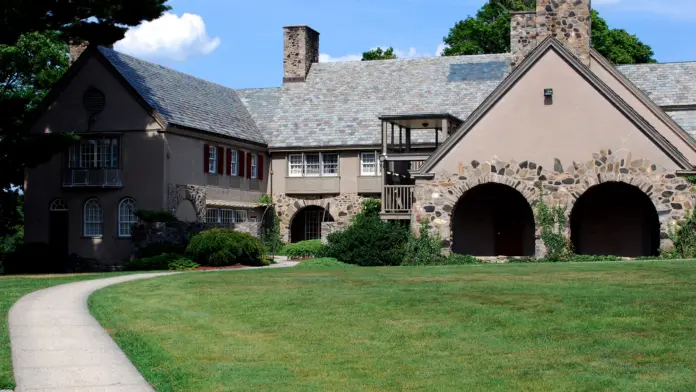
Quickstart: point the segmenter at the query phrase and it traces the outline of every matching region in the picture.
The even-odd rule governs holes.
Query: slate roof
[[[264,136],[270,132],[269,124],[272,122],[274,115],[279,103],[282,91],[281,88],[258,88],[254,89],[236,89],[237,94],[248,110],[260,131]]]
[[[265,140],[245,106],[237,95],[235,90],[126,55],[104,47],[98,47],[99,51],[151,107],[166,121],[171,125],[176,125],[214,133],[248,141],[265,144]]]
[[[327,63],[313,64],[305,83],[284,83],[278,106],[272,121],[265,124],[266,136],[269,148],[377,145],[381,143],[379,116],[425,113],[449,113],[463,120],[491,93],[510,72],[509,64],[511,56],[507,54],[443,57],[363,62]],[[414,132],[414,143],[429,143],[432,132]]]
[[[621,72],[639,88],[645,92],[658,106],[666,106],[696,105],[696,62],[685,62],[683,63],[643,64],[637,65],[625,65],[617,66],[617,69]]]

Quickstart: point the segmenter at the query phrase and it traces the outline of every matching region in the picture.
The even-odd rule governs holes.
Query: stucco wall
[[[677,165],[660,150],[617,109],[573,69],[554,51],[550,49],[512,88],[446,156],[440,160],[432,171],[438,173],[442,171],[456,173],[461,165],[474,159],[484,160],[494,156],[502,160],[531,160],[546,168],[553,168],[555,158],[567,165],[573,162],[581,162],[600,149],[625,149],[668,169],[678,169]],[[543,94],[545,88],[553,88],[553,98],[550,102]]]

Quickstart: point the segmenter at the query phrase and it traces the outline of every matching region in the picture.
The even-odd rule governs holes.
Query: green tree
[[[390,47],[386,49],[381,49],[383,48],[379,47],[368,51],[362,54],[362,61],[385,60],[397,59],[397,57],[394,53],[394,48]]]
[[[443,52],[444,56],[485,54],[496,53],[506,53],[510,51],[510,13],[517,11],[533,11],[536,6],[536,0],[489,0],[477,13],[475,17],[469,17],[464,20],[457,22],[444,39],[444,43],[448,46]],[[610,29],[607,23],[594,9],[592,15],[592,43],[594,48],[612,62],[616,64],[648,63],[655,62],[652,49],[636,37],[621,29]]]

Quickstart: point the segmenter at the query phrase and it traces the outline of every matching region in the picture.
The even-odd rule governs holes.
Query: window
[[[235,223],[243,223],[247,221],[247,211],[245,210],[238,210],[236,211],[235,212]]]
[[[56,199],[51,203],[50,207],[50,211],[68,211],[68,209],[67,205],[63,199]]]
[[[379,152],[365,152],[361,154],[361,176],[375,176],[381,174],[381,169],[379,159]]]
[[[205,222],[208,223],[218,223],[220,209],[211,208],[207,208],[206,211],[206,215]]]
[[[238,151],[232,151],[231,153],[230,174],[230,175],[234,176],[238,176],[239,174],[238,164],[239,156]]]
[[[136,214],[137,208],[135,200],[131,198],[126,198],[121,201],[118,208],[118,233],[119,237],[131,237],[132,233],[132,228],[133,224],[137,223],[137,219]]]
[[[288,159],[289,168],[288,173],[288,177],[304,177],[333,176],[339,176],[339,153],[304,153],[302,154],[289,154]]]
[[[102,207],[98,199],[90,199],[85,203],[84,210],[84,215],[83,219],[84,223],[83,233],[85,237],[101,237],[103,234],[103,216]]]
[[[256,154],[252,154],[251,157],[251,178],[254,179],[258,178],[258,155]]]
[[[226,224],[230,224],[234,222],[234,210],[226,209],[220,209],[220,222],[218,223]]]
[[[120,145],[119,138],[115,137],[91,139],[85,138],[75,145],[71,147],[69,162],[69,168],[118,168],[120,156]]]
[[[235,211],[230,209],[208,208],[206,211],[206,217],[205,222],[215,224],[232,224],[235,220]]]
[[[217,147],[215,146],[208,146],[209,153],[208,158],[208,173],[215,174],[217,170],[218,165],[217,164]]]

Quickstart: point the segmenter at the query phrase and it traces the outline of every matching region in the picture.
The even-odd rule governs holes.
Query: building
[[[284,27],[284,80],[279,88],[233,90],[121,54],[105,47],[88,47],[47,99],[46,110],[32,132],[78,132],[82,141],[47,164],[28,171],[26,181],[26,241],[49,242],[67,252],[114,261],[125,259],[131,250],[128,238],[135,208],[174,211],[181,219],[226,223],[258,221],[262,213],[258,201],[262,194],[273,195],[285,242],[318,238],[349,223],[364,198],[381,197],[384,218],[410,221],[413,229],[426,220],[432,233],[440,234],[451,251],[479,256],[537,256],[545,253],[531,206],[540,200],[565,206],[568,219],[567,232],[578,253],[647,257],[670,245],[667,232],[695,206],[687,176],[696,174],[696,63],[614,66],[590,47],[590,0],[561,1],[537,0],[537,11],[513,14],[511,25],[512,53],[503,54],[341,63],[319,63],[319,33],[306,26]]]

